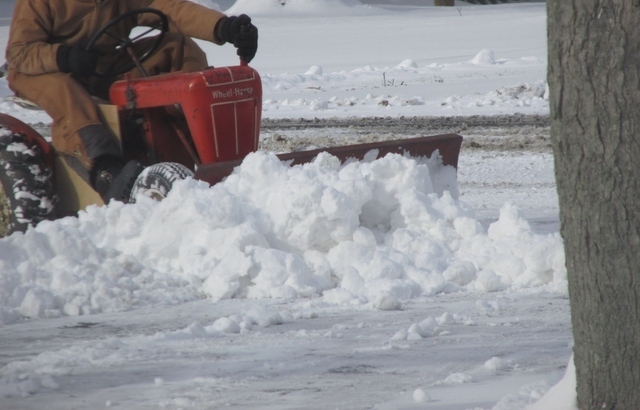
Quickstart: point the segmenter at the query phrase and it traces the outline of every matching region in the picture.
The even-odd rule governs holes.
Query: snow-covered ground
[[[444,193],[455,172],[432,161],[392,157],[341,166],[327,155],[306,166],[288,168],[266,153],[251,154],[230,178],[212,188],[192,180],[179,184],[165,201],[89,208],[79,216],[41,224],[35,229],[0,240],[0,409],[145,408],[375,409],[523,409],[537,401],[564,376],[571,353],[571,334],[562,242],[557,231],[557,206],[551,152],[502,152],[475,150],[461,153],[457,187]],[[351,0],[289,0],[284,8],[274,0],[239,0],[227,13],[249,13],[260,30],[260,52],[252,64],[263,76],[265,118],[457,116],[548,113],[546,94],[546,12],[544,3],[444,7],[366,6]],[[572,410],[575,393],[571,370],[563,382],[532,409]],[[201,43],[214,66],[236,64],[234,49]],[[2,102],[0,110],[30,123],[51,121],[43,114]],[[0,27],[0,50],[3,54],[9,27]],[[10,95],[5,79],[0,78],[0,96]]]

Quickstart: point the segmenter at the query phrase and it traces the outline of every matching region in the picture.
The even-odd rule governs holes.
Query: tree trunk
[[[548,78],[550,89],[551,135],[555,158],[555,171],[560,204],[561,233],[564,239],[574,340],[574,357],[576,368],[578,404],[580,409],[640,409],[640,29],[640,0],[547,0],[549,49]]]
[[[455,0],[434,0],[434,6],[454,6],[455,4]]]

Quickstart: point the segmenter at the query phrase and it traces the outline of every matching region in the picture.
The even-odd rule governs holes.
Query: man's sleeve
[[[6,50],[6,58],[10,68],[29,75],[38,75],[46,73],[59,71],[56,61],[56,56],[59,45],[49,43],[51,36],[53,21],[47,0],[18,0],[15,6],[14,13],[9,33],[9,38]]]
[[[170,25],[174,29],[178,30],[183,35],[220,44],[225,43],[215,37],[214,30],[216,25],[225,15],[220,12],[195,3],[188,0],[142,0],[147,4],[143,6],[153,8],[159,10],[168,16]],[[139,23],[143,25],[150,22],[145,20],[145,15]]]

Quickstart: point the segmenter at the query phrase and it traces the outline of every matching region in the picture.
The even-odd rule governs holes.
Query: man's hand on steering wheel
[[[138,67],[143,76],[147,76],[141,63],[148,59],[157,50],[165,35],[169,30],[169,22],[164,14],[158,10],[147,8],[132,10],[115,17],[92,35],[85,47],[75,46],[61,46],[56,57],[60,71],[73,73],[81,77],[95,76],[100,77],[114,77]],[[109,32],[112,28],[117,26],[121,21],[129,19],[137,19],[141,15],[147,13],[157,15],[157,21],[135,37]],[[104,35],[110,37],[118,44],[111,64],[97,70],[98,62],[100,55],[96,50],[95,46]],[[149,42],[143,49],[133,50],[136,41],[157,30],[158,34],[152,37],[153,41]],[[121,62],[123,56],[129,55],[131,61]]]
[[[258,29],[252,24],[249,16],[243,14],[239,16],[231,16],[224,18],[216,25],[215,32],[216,37],[223,41],[231,43],[237,48],[237,55],[244,61],[248,63],[253,59],[257,51],[258,45]]]
[[[70,46],[61,45],[56,55],[56,60],[59,70],[66,73],[72,73],[79,77],[90,77],[95,71],[97,66],[99,55],[96,51],[93,50],[87,51],[78,45]]]

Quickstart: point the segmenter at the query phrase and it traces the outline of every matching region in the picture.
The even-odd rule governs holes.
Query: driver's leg
[[[96,131],[103,127],[101,123],[96,105],[87,90],[69,74],[63,73],[50,73],[42,75],[33,76],[11,71],[8,77],[10,88],[19,96],[34,102],[44,109],[52,119],[52,144],[56,151],[72,157],[81,165],[84,170],[91,168],[94,159],[103,154],[120,154],[119,146],[109,132]]]
[[[97,107],[87,90],[69,74],[61,73],[54,73],[32,76],[10,71],[8,77],[10,88],[19,96],[34,102],[44,109],[53,120],[51,130],[53,147],[79,176],[97,190],[104,197],[125,164],[117,140],[107,128],[101,123]],[[117,193],[111,197],[118,199],[124,196]]]

